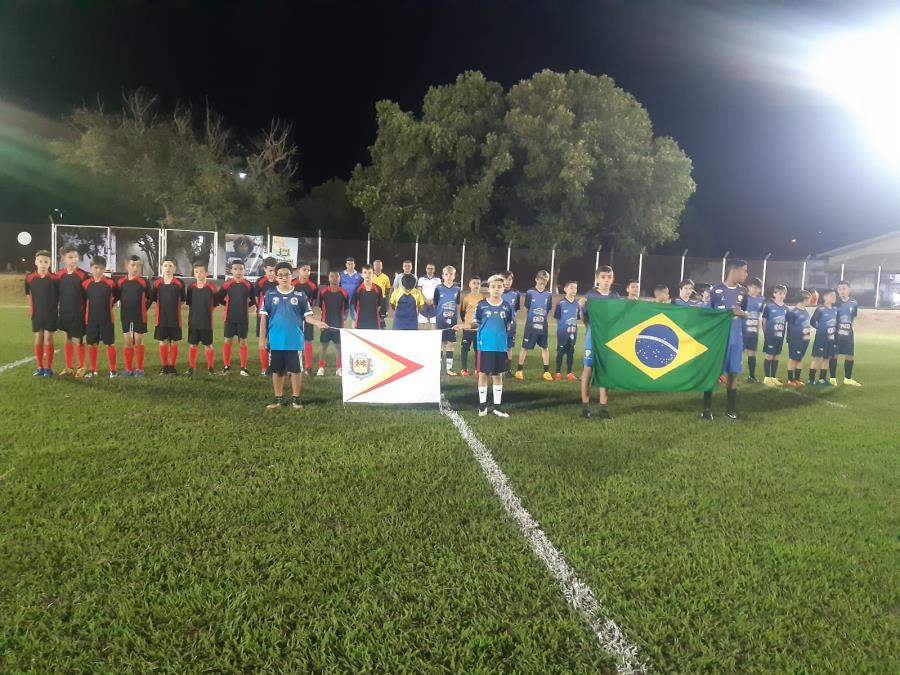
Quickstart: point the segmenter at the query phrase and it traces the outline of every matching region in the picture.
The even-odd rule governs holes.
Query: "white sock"
[[[487,396],[488,386],[478,386],[479,403],[484,406],[487,402]]]
[[[493,384],[493,399],[494,405],[498,406],[501,404],[502,392],[503,389],[502,384]]]
[[[452,370],[453,364],[453,358],[451,357],[445,359],[446,363],[446,367],[447,371]]]

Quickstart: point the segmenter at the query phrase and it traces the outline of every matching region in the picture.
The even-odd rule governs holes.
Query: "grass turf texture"
[[[304,380],[304,412],[262,410],[272,391],[264,378],[161,378],[85,382],[33,379],[28,365],[0,374],[0,667],[0,671],[164,670],[529,671],[609,671],[612,663],[523,542],[451,424],[434,410],[341,406],[336,378]],[[580,419],[576,383],[542,382],[536,352],[528,359],[525,382],[507,382],[504,402],[512,419],[476,418],[474,380],[448,380],[444,391],[497,458],[533,515],[657,672],[896,672],[900,667],[900,573],[898,569],[898,434],[894,416],[900,338],[861,336],[857,374],[865,388],[791,393],[742,386],[739,405],[753,417],[747,424],[697,423],[698,398],[691,395],[613,395],[611,423]],[[2,364],[30,355],[30,332],[23,308],[0,308]],[[154,342],[148,345],[148,373],[159,366]],[[824,405],[816,396],[842,402],[846,410]]]

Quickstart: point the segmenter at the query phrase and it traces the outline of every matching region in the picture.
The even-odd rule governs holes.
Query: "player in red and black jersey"
[[[34,346],[37,368],[33,375],[38,377],[53,376],[52,365],[54,350],[53,336],[57,328],[59,295],[57,278],[49,271],[52,261],[50,251],[38,250],[35,256],[36,271],[27,275],[25,279],[25,293],[29,299],[30,316],[34,335]]]
[[[340,287],[340,273],[332,270],[329,274],[329,286],[320,291],[319,299],[321,310],[321,319],[329,326],[342,326],[344,316],[349,305],[349,296],[347,291]],[[336,367],[335,374],[341,377],[340,328],[327,328],[320,331],[321,352],[318,367],[317,376],[324,376],[325,372],[324,368],[329,343],[334,343],[336,350]]]
[[[380,287],[373,282],[373,267],[367,264],[362,267],[363,281],[355,292],[353,301],[356,311],[356,317],[355,328],[364,329],[382,329],[383,294]]]
[[[228,374],[230,370],[231,353],[234,338],[238,337],[241,369],[239,373],[243,376],[249,376],[247,339],[248,331],[248,309],[256,304],[253,286],[244,276],[244,261],[236,259],[231,262],[231,270],[232,278],[225,281],[218,293],[217,304],[225,304],[223,358],[224,365],[223,374]]]
[[[176,268],[174,259],[165,256],[161,265],[163,276],[152,283],[152,299],[156,304],[156,319],[154,333],[154,337],[159,343],[159,351],[162,368],[161,375],[178,375],[175,366],[177,361],[178,349],[178,343],[182,338],[182,317],[181,306],[185,299],[185,290],[184,283],[174,275]]]
[[[278,286],[275,276],[275,267],[278,261],[272,256],[264,258],[263,263],[264,275],[258,278],[254,285],[254,289],[256,294],[256,337],[260,338],[260,309],[262,308],[265,295],[267,291]],[[258,351],[262,370],[260,375],[265,376],[269,361],[268,350],[260,348]]]
[[[185,375],[189,377],[193,376],[197,365],[198,347],[200,343],[204,344],[207,367],[210,375],[214,374],[213,323],[213,312],[216,305],[217,287],[208,280],[207,264],[203,261],[199,260],[193,264],[193,271],[196,281],[189,285],[186,296],[189,307],[188,328],[189,360],[189,368]]]
[[[83,282],[90,277],[86,272],[78,267],[79,255],[77,248],[73,246],[66,246],[60,250],[64,268],[57,273],[59,295],[58,330],[66,332],[66,340],[64,346],[65,368],[59,375],[74,375],[79,378],[85,376],[85,350],[83,341],[85,329],[85,303]],[[78,359],[78,370],[74,370],[74,353],[77,349]]]
[[[294,287],[303,290],[307,298],[310,308],[315,308],[319,293],[318,285],[310,279],[310,264],[302,264],[298,267],[297,274],[297,278],[293,283]],[[314,325],[308,322],[304,322],[304,369],[308,374],[311,369],[313,355],[312,351],[314,334]]]
[[[142,263],[138,255],[132,255],[127,262],[127,276],[120,278],[117,285],[120,308],[120,320],[125,341],[124,352],[125,369],[122,377],[142,377],[144,373],[144,365],[145,347],[142,340],[147,331],[147,312],[152,296],[150,283],[141,275]],[[135,354],[137,358],[137,367],[134,368]]]
[[[82,286],[85,296],[85,330],[90,370],[84,376],[92,379],[98,377],[99,342],[105,343],[110,370],[109,375],[111,379],[117,377],[117,352],[114,342],[114,320],[113,307],[117,299],[117,288],[112,279],[104,275],[107,263],[103,256],[93,257],[91,268],[91,277],[84,281]]]

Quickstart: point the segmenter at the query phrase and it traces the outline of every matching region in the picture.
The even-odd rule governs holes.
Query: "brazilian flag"
[[[621,300],[589,300],[587,307],[591,336],[593,360],[592,385],[628,391],[705,391],[713,389],[721,372],[728,341],[733,313],[716,309]]]

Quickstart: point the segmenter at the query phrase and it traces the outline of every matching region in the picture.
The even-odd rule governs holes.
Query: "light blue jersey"
[[[312,314],[306,295],[302,290],[292,289],[285,293],[276,288],[272,288],[265,293],[263,305],[259,314],[268,316],[267,331],[269,349],[277,351],[301,351],[304,347],[304,336],[303,329],[306,316]]]

